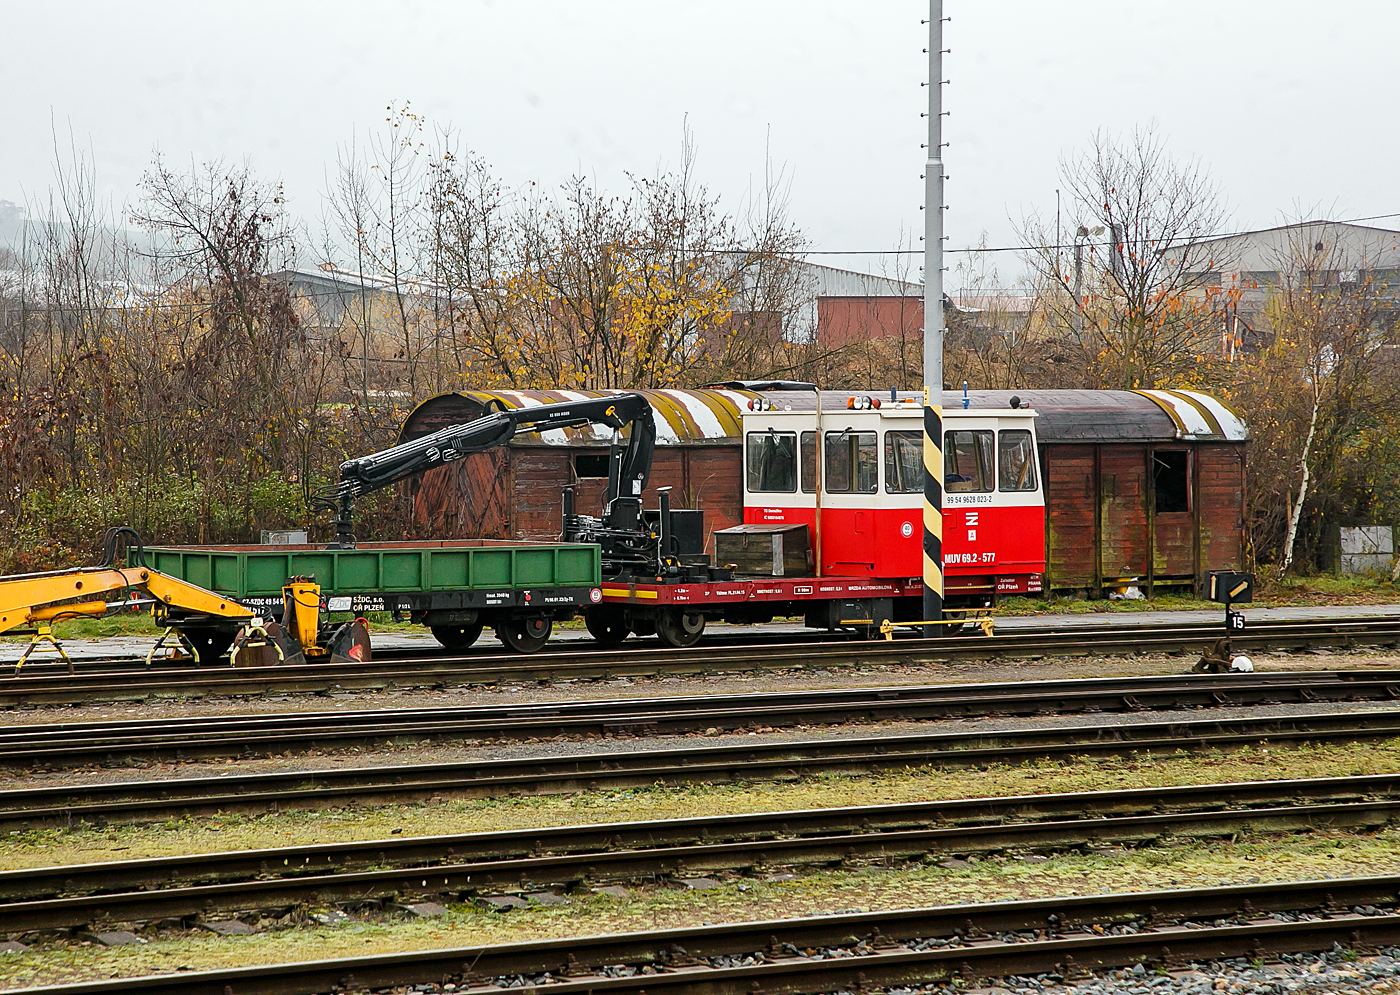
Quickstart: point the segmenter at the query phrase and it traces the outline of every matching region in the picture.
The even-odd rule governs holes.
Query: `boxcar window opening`
[[[1035,450],[1030,430],[1004,430],[999,433],[999,456],[998,467],[999,489],[1003,491],[1035,491],[1037,486]]]
[[[906,493],[923,492],[922,431],[886,431],[885,436],[885,490],[889,493]]]
[[[944,450],[945,474],[944,490],[950,493],[989,492],[994,489],[993,460],[994,446],[992,430],[961,430],[946,432]]]
[[[875,432],[856,432],[848,430],[841,432],[830,432],[826,433],[825,474],[824,488],[829,493],[875,493],[877,489],[878,466],[877,461],[877,437]]]
[[[1156,450],[1153,455],[1153,478],[1155,497],[1155,511],[1159,514],[1186,513],[1190,511],[1189,489],[1189,452],[1182,450]]]
[[[605,453],[577,453],[574,458],[574,467],[577,478],[607,478],[609,474],[609,455]]]
[[[816,433],[812,431],[805,431],[800,434],[800,452],[801,490],[805,493],[815,493],[817,480],[816,447]]]
[[[746,456],[748,490],[755,492],[780,492],[791,493],[796,490],[796,433],[770,431],[749,433],[747,437]]]

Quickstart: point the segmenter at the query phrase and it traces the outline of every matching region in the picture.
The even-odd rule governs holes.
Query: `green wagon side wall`
[[[461,548],[439,543],[430,548],[361,548],[353,550],[333,550],[316,547],[289,547],[261,549],[254,547],[147,547],[147,561],[159,571],[235,598],[280,597],[283,584],[292,576],[312,575],[327,596],[364,594],[596,586],[601,583],[601,557],[597,546],[581,544],[506,544]]]

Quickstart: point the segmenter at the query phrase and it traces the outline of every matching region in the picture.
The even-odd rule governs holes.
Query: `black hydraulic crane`
[[[641,498],[650,474],[656,433],[652,407],[644,395],[630,393],[524,408],[506,408],[498,402],[481,417],[340,465],[338,485],[312,501],[315,506],[331,511],[336,532],[333,548],[354,548],[353,508],[356,498],[467,456],[507,444],[518,435],[599,423],[615,429],[609,456],[608,481],[601,518],[577,513],[572,485],[563,489],[562,540],[570,542],[598,544],[604,581],[685,583],[733,578],[731,570],[713,566],[704,551],[698,511],[672,512],[668,487],[660,489],[660,509],[644,511]],[[589,631],[604,644],[618,643],[630,633],[655,632],[671,646],[691,646],[704,630],[704,616],[695,610],[674,607],[591,605],[584,611]],[[506,640],[514,647],[542,645],[549,633],[549,619],[543,615],[526,619],[521,633]],[[461,627],[460,645],[469,645],[482,626],[476,622]],[[673,522],[681,515],[694,516],[686,536],[677,535]],[[631,426],[624,443],[621,432]]]
[[[348,460],[341,465],[336,487],[313,499],[313,506],[333,512],[336,548],[354,548],[353,507],[357,498],[474,453],[505,445],[517,435],[592,424],[609,425],[616,433],[610,449],[608,483],[603,519],[594,520],[572,515],[572,508],[565,511],[574,521],[565,523],[566,538],[587,541],[609,538],[624,545],[647,530],[642,527],[641,496],[650,474],[656,431],[650,403],[641,394],[631,393],[523,408],[507,408],[494,400],[480,419],[450,427],[371,455]],[[622,428],[632,427],[624,446],[619,437]]]

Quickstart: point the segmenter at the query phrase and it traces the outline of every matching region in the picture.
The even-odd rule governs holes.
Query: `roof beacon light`
[[[881,407],[881,401],[877,398],[872,398],[866,395],[848,397],[847,405],[848,409],[861,410],[877,409]]]
[[[968,382],[964,379],[962,386],[963,395],[962,400],[962,406],[966,411],[970,406],[970,400],[968,392]]]

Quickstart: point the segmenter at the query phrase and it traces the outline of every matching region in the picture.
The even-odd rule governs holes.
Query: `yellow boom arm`
[[[82,602],[69,605],[68,609],[80,614],[96,614],[93,599],[112,592],[132,589],[143,590],[163,605],[240,622],[250,619],[253,613],[230,599],[144,566],[128,567],[92,567],[47,573],[0,577],[0,632],[46,619],[63,612],[63,602]]]

